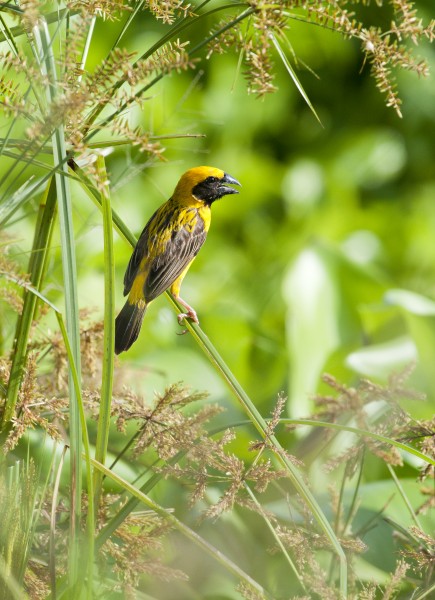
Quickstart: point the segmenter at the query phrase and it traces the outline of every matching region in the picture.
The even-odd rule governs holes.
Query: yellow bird
[[[189,318],[198,323],[196,311],[179,296],[181,284],[192,262],[206,239],[211,219],[211,203],[227,195],[239,192],[226,184],[241,185],[238,181],[220,169],[204,166],[189,169],[183,174],[177,185],[171,198],[158,209],[147,223],[137,243],[130,260],[124,278],[124,295],[128,295],[128,299],[115,321],[115,354],[128,350],[138,337],[147,306],[158,296],[168,289],[175,299],[185,308],[186,312],[178,315],[179,324],[184,318]]]

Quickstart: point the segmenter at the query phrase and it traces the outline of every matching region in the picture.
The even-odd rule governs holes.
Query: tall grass
[[[1,502],[9,524],[0,542],[0,597],[23,597],[25,587],[33,597],[91,598],[123,585],[130,594],[144,571],[152,577],[183,577],[152,557],[147,562],[141,555],[172,528],[220,567],[223,581],[240,582],[234,597],[271,598],[282,590],[269,576],[274,570],[272,558],[261,574],[250,565],[239,566],[228,548],[223,551],[149,496],[166,477],[188,480],[193,489],[193,499],[204,504],[206,516],[216,518],[238,506],[252,511],[269,532],[289,574],[291,593],[347,597],[350,582],[354,596],[364,592],[364,583],[349,577],[348,564],[361,550],[361,545],[339,518],[343,497],[335,505],[337,519],[332,519],[324,498],[316,498],[298,460],[288,451],[289,435],[281,430],[289,422],[282,418],[283,400],[281,396],[270,420],[262,415],[199,325],[186,324],[193,339],[226,385],[248,419],[244,426],[261,437],[251,444],[252,459],[236,456],[226,447],[234,440],[230,421],[222,431],[211,431],[209,422],[218,411],[213,407],[189,408],[199,397],[176,385],[157,395],[154,406],[148,408],[132,391],[114,392],[114,273],[113,228],[133,247],[137,239],[110,205],[110,171],[99,148],[116,143],[140,147],[151,162],[160,160],[164,151],[156,137],[130,125],[124,114],[164,77],[194,68],[204,48],[211,54],[235,49],[246,59],[249,89],[261,96],[274,90],[272,56],[275,50],[301,93],[315,113],[286,55],[284,28],[291,19],[302,19],[359,39],[389,104],[399,112],[399,99],[385,61],[422,72],[399,44],[393,57],[385,37],[354,22],[342,2],[325,11],[322,2],[301,7],[297,2],[270,3],[244,2],[210,4],[207,0],[193,7],[175,2],[152,3],[155,18],[167,23],[158,40],[137,59],[123,49],[121,43],[145,8],[145,3],[83,2],[55,8],[49,3],[26,2],[19,8],[0,2],[1,39],[9,51],[2,56],[9,75],[1,80],[6,123],[0,153],[8,166],[1,172],[0,223],[3,228],[15,218],[32,220],[28,208],[36,197],[39,203],[26,278],[9,259],[1,262],[1,275],[24,291],[23,307],[19,311],[10,360],[5,354],[0,365],[4,397],[1,426],[5,452],[36,454],[28,428],[44,428],[54,439],[66,438],[66,451],[55,476],[50,466],[47,485],[39,486],[39,506],[51,505],[51,518],[47,524],[37,507],[35,473],[28,465],[23,477],[6,482]],[[78,303],[80,280],[77,273],[74,195],[79,186],[100,210],[104,244],[104,323],[87,328]],[[396,439],[397,432],[381,433],[374,428],[307,420],[290,422],[355,434],[375,455],[381,446],[385,463],[395,464],[388,446],[408,452],[432,467],[435,461],[424,452]],[[111,425],[115,419],[120,429],[127,427],[131,439],[113,460],[122,464],[125,454],[140,469],[139,453],[144,453],[146,467],[135,484],[115,472],[108,462]],[[118,36],[104,60],[91,72],[86,69],[98,17],[118,19]],[[64,308],[56,307],[49,298],[48,264],[54,228],[60,239]],[[401,18],[397,26],[404,37],[431,37],[434,27],[416,23],[410,3],[402,2],[396,9]],[[294,516],[294,521],[282,521],[262,505],[263,493],[272,493]],[[31,331],[47,312],[56,317],[60,336],[52,332],[35,341]],[[87,370],[95,356],[101,366],[101,386],[88,387]],[[207,496],[208,485],[215,477],[224,487],[218,502]],[[206,23],[214,26],[189,50],[186,44]],[[415,516],[405,491],[392,471],[392,477],[407,508]],[[429,553],[434,551],[423,531],[415,536]],[[24,470],[22,459],[11,470],[3,454],[3,472]],[[95,440],[87,417],[91,414],[98,420]],[[69,464],[69,484],[61,484],[63,465]],[[422,578],[420,598],[433,585]],[[109,481],[119,495],[114,502],[107,490]],[[35,514],[40,521],[41,536],[35,533]],[[342,486],[352,478],[344,469]],[[319,568],[329,562],[328,578]],[[406,588],[405,573],[395,575]],[[47,382],[47,363],[54,370]],[[291,545],[296,538],[305,550]],[[101,342],[100,354],[91,344]],[[334,390],[348,398],[337,385]]]

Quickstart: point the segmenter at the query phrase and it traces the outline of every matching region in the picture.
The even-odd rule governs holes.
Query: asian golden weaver
[[[183,174],[177,185],[171,198],[156,211],[146,225],[137,243],[130,260],[124,278],[124,296],[128,294],[128,299],[115,320],[115,354],[128,350],[138,337],[144,315],[148,305],[168,288],[175,299],[185,308],[186,312],[178,315],[179,324],[185,318],[190,318],[198,324],[197,312],[179,297],[181,284],[192,262],[206,239],[211,219],[211,204],[223,196],[239,192],[226,184],[241,185],[238,181],[220,169],[204,166],[189,169]]]

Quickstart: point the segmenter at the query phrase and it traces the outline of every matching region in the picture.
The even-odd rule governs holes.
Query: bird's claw
[[[196,312],[192,310],[185,313],[180,313],[177,317],[178,322],[181,327],[183,324],[183,320],[187,319],[191,319],[194,323],[199,324],[199,321]],[[181,332],[176,335],[183,335],[187,333],[188,331],[189,330],[185,329]]]

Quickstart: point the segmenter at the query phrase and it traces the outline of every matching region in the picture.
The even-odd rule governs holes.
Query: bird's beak
[[[240,182],[228,174],[224,172],[224,177],[220,180],[222,184],[228,184],[241,186]],[[231,187],[225,186],[227,185],[219,185],[219,189],[222,194],[223,191],[222,195],[235,194],[239,193],[239,191]]]

